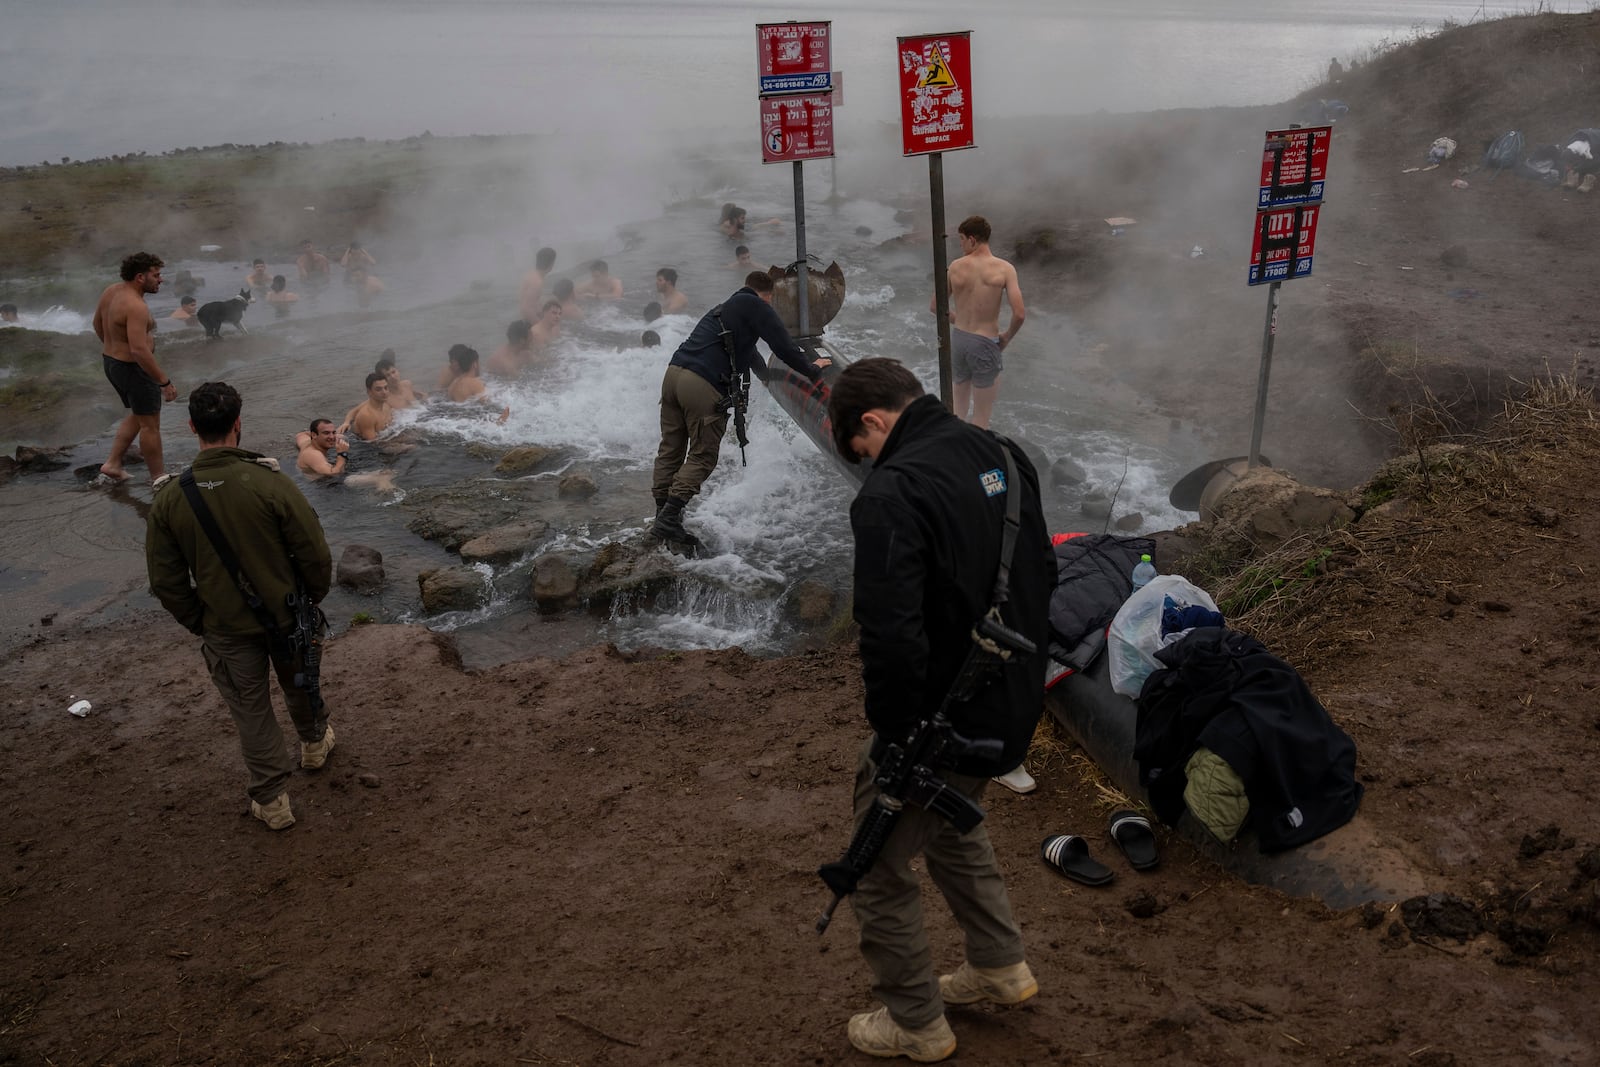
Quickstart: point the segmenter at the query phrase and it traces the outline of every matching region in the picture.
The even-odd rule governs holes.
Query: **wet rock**
[[[1086,491],[1081,499],[1080,506],[1081,515],[1089,519],[1104,519],[1110,516],[1113,504],[1111,494],[1102,488],[1094,488]]]
[[[1401,904],[1401,915],[1406,927],[1415,936],[1443,936],[1464,942],[1478,935],[1483,929],[1481,919],[1475,906],[1469,901],[1448,893],[1439,893],[1408,899]]]
[[[565,500],[583,500],[594,496],[598,491],[598,487],[594,480],[586,474],[580,473],[572,473],[563,477],[558,484],[558,496]]]
[[[676,581],[678,575],[674,565],[668,558],[643,541],[627,543],[616,542],[606,545],[591,563],[580,579],[580,599],[595,608],[609,608],[616,600],[625,599],[636,602],[653,597]]]
[[[470,482],[459,485],[440,488],[421,488],[408,492],[404,506],[417,512],[407,524],[407,529],[418,536],[438,543],[448,550],[457,551],[463,544],[498,528],[525,521],[525,511],[537,501],[540,490],[533,483],[515,482],[496,482],[491,485]]]
[[[0,485],[8,481],[17,473],[18,467],[16,462],[12,457],[4,456],[0,456]]]
[[[338,585],[363,593],[373,593],[381,589],[386,578],[381,552],[368,546],[351,544],[344,549],[337,566],[336,577]]]
[[[451,611],[471,611],[481,606],[486,588],[485,577],[474,568],[458,566],[423,572],[417,576],[424,610],[431,615]]]
[[[65,447],[51,448],[36,446],[20,445],[16,447],[14,460],[16,469],[19,473],[41,473],[64,468],[70,465],[69,449]]]
[[[1141,512],[1131,512],[1118,517],[1113,524],[1115,529],[1124,532],[1135,532],[1144,524],[1144,518]]]
[[[494,468],[497,473],[506,474],[523,474],[535,470],[546,463],[556,453],[553,449],[537,446],[519,446],[504,453]]]
[[[831,621],[834,615],[836,598],[833,590],[823,583],[813,580],[806,580],[798,584],[791,595],[791,603],[795,616],[804,624],[811,626],[823,625]]]
[[[551,553],[540,557],[535,563],[531,591],[532,597],[539,611],[547,614],[574,609],[578,603],[578,583],[580,570],[572,556],[562,553]]]
[[[498,564],[510,562],[528,554],[542,540],[548,529],[548,524],[542,520],[533,520],[495,528],[460,545],[459,552],[463,562]]]
[[[1087,473],[1083,467],[1072,459],[1063,457],[1050,465],[1049,472],[1051,485],[1058,488],[1071,488],[1079,486],[1086,482],[1088,477]]]

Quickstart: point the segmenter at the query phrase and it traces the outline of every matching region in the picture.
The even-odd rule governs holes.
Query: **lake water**
[[[620,643],[783,651],[798,638],[782,604],[803,580],[848,589],[850,486],[767,397],[756,398],[747,468],[732,449],[689,514],[717,551],[684,566],[679,586],[655,608],[601,619],[545,620],[527,606],[528,561],[499,570],[481,610],[427,619],[416,596],[416,573],[455,559],[404,531],[419,494],[486,474],[467,446],[561,445],[572,458],[541,481],[581,468],[602,486],[594,502],[555,508],[546,548],[585,547],[638,533],[646,522],[661,364],[694,323],[687,315],[656,324],[663,348],[638,347],[639,315],[656,266],[674,264],[697,312],[738,285],[728,246],[709,227],[718,201],[738,200],[756,220],[793,214],[781,167],[763,171],[736,131],[754,122],[753,22],[778,17],[771,8],[708,2],[682,5],[505,3],[211,5],[203,15],[178,4],[155,16],[66,0],[10,6],[0,56],[0,164],[215,143],[515,131],[540,131],[555,152],[539,176],[564,175],[541,217],[494,235],[434,242],[425,260],[370,242],[390,292],[365,311],[338,284],[279,319],[263,304],[247,311],[251,348],[206,344],[163,322],[161,356],[176,378],[225,378],[247,397],[245,444],[292,462],[291,435],[313,416],[337,417],[360,398],[360,380],[382,348],[396,348],[404,373],[430,389],[449,344],[464,340],[488,357],[515,308],[514,280],[526,264],[528,231],[561,249],[558,274],[603,254],[630,291],[626,301],[570,328],[551,372],[501,388],[513,414],[504,426],[454,411],[401,416],[428,444],[399,463],[398,494],[308,488],[335,548],[368,543],[384,551],[392,581],[375,601],[336,593],[327,606],[342,621],[358,610],[458,631],[481,660],[575,647],[602,635]],[[841,159],[899,155],[875,120],[886,119],[894,35],[972,27],[982,116],[1272,102],[1314,83],[1333,54],[1349,57],[1447,18],[1485,17],[1505,7],[1429,2],[1347,3],[1265,9],[1233,3],[989,4],[975,21],[953,5],[881,3],[791,13],[835,20],[836,64],[849,78]],[[1025,438],[1049,460],[1073,459],[1148,531],[1186,520],[1165,503],[1166,488],[1206,454],[1200,429],[1156,419],[1127,382],[1082,380],[1068,361],[1039,356],[1082,349],[1070,321],[1033,308],[1007,374],[995,426]],[[21,478],[0,490],[0,587],[9,639],[47,614],[109,613],[151,606],[142,575],[144,488],[108,494],[61,474]],[[822,204],[824,165],[810,167],[809,246],[846,264],[850,296],[827,336],[844,353],[901,357],[933,385],[927,300],[928,248],[883,246],[912,228],[888,190],[852,187],[843,202]],[[166,251],[169,280],[184,268],[206,277],[201,301],[230,296],[247,266]],[[753,232],[759,264],[792,259],[792,228]],[[74,333],[90,309],[24,309],[33,327]],[[179,406],[163,415],[170,465],[194,454]],[[1053,529],[1086,528],[1072,496],[1047,494]],[[113,77],[109,44],[147,60],[133,84]],[[74,463],[103,460],[113,417],[100,434],[76,444]],[[703,158],[692,166],[667,164],[690,138]],[[648,145],[649,167],[615,165]],[[177,303],[165,293],[150,302],[161,317]]]

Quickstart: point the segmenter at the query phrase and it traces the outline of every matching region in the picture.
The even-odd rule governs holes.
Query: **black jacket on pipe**
[[[1134,756],[1157,815],[1170,826],[1184,811],[1185,765],[1197,747],[1205,747],[1226,761],[1243,781],[1251,808],[1246,826],[1256,832],[1262,852],[1277,852],[1309,842],[1345,824],[1357,811],[1364,789],[1354,776],[1356,750],[1352,738],[1334,723],[1295,669],[1248,635],[1220,627],[1199,628],[1154,654],[1167,667],[1151,674],[1139,696]]]
[[[794,342],[775,310],[752,289],[747,286],[741,288],[721,305],[721,324],[712,312],[707,312],[674,353],[668,363],[690,370],[715,386],[725,397],[729,390],[729,358],[721,337],[722,327],[730,329],[739,374],[750,372],[757,380],[767,381],[767,365],[757,351],[757,340],[764,340],[779,359],[812,382],[819,381],[821,374],[804,350]]]
[[[1052,653],[1063,662],[1069,662],[1070,655],[1084,639],[1094,635],[1103,638],[1103,632],[1132,592],[1132,572],[1143,554],[1154,554],[1154,542],[1146,538],[1128,538],[1105,534],[1084,534],[1064,541],[1054,547],[1058,574],[1057,583],[1051,595],[1049,611],[1053,642]]]
[[[1004,742],[1003,755],[996,761],[965,759],[951,768],[958,773],[984,777],[1005,773],[1022,762],[1042,709],[1049,595],[1055,584],[1055,562],[1040,507],[1037,472],[1020,448],[1012,448],[1019,484],[989,496],[984,477],[1006,470],[1001,444],[994,435],[958,420],[935,397],[924,396],[903,410],[850,509],[855,541],[854,618],[860,626],[866,715],[881,741],[900,741],[919,719],[937,709],[970,651],[972,626],[989,610],[999,561],[1007,493],[1021,492],[1020,524],[1002,621],[1037,644],[1036,655],[1014,654],[1011,662],[991,677],[970,702],[952,707],[950,717],[957,732],[974,739],[995,738]]]

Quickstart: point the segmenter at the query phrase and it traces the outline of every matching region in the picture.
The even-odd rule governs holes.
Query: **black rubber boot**
[[[650,533],[660,540],[674,542],[693,542],[694,538],[688,533],[683,524],[682,513],[688,501],[682,499],[669,497],[659,511],[650,529]]]
[[[655,505],[654,514],[655,518],[659,519],[663,509],[667,502],[668,498],[665,494],[654,496]]]

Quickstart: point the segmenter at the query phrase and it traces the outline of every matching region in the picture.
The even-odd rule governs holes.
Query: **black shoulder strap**
[[[270,637],[276,640],[279,629],[269,610],[240,568],[239,562],[217,524],[215,518],[200,493],[191,468],[180,476],[178,482],[191,506],[202,529],[248,605]]]
[[[1007,602],[1009,594],[1009,575],[1020,528],[1020,486],[1017,479],[1016,466],[1009,439],[997,433],[992,433],[993,437],[999,442],[1006,466],[1006,490],[1007,498],[1000,557],[991,605],[996,608]]]

